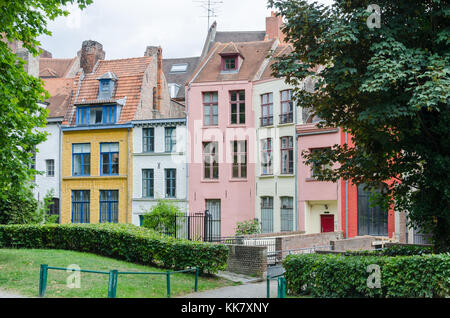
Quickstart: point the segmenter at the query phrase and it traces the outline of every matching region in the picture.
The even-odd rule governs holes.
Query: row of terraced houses
[[[319,128],[315,125],[321,120],[293,99],[293,87],[272,75],[272,65],[277,57],[291,53],[292,47],[283,39],[281,18],[273,14],[266,18],[266,30],[259,32],[220,32],[215,22],[210,28],[200,57],[164,59],[162,48],[154,46],[147,47],[143,57],[107,61],[102,44],[94,41],[85,41],[77,55],[71,59],[54,58],[45,50],[38,59],[27,55],[29,72],[43,79],[51,97],[43,107],[50,109],[46,130],[50,137],[36,150],[35,169],[44,173],[35,177],[35,195],[40,201],[52,189],[54,200],[50,213],[59,215],[60,223],[127,223],[141,225],[143,215],[161,199],[172,201],[185,213],[209,211],[213,218],[220,221],[214,229],[216,236],[233,236],[238,222],[257,219],[263,233],[294,232],[316,233],[343,231],[346,237],[369,235],[390,237],[405,242],[413,234],[406,228],[406,215],[370,206],[364,186],[356,187],[348,179],[333,183],[316,180],[312,167],[304,165],[303,151],[319,151],[337,144],[352,143],[350,136],[338,127]],[[313,78],[302,83],[301,89],[314,90]],[[15,50],[24,56],[19,44]]]

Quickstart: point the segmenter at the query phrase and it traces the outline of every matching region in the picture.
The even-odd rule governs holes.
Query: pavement
[[[20,295],[7,292],[0,290],[0,298],[25,298],[25,297]]]
[[[236,282],[240,282],[242,285],[231,286],[185,295],[179,298],[238,298],[236,299],[244,298],[267,298],[267,283],[265,278],[257,278],[240,275],[228,272],[219,272],[217,276]],[[270,294],[271,298],[277,298],[277,280],[270,280]],[[269,267],[267,274],[273,276],[282,274],[285,271],[280,267]]]

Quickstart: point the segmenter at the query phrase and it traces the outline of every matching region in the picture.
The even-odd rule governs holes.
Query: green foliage
[[[259,221],[256,219],[252,219],[254,220],[250,220],[237,223],[236,234],[237,235],[247,235],[258,234],[261,232],[260,225]]]
[[[45,126],[48,111],[37,103],[48,97],[43,87],[41,80],[27,74],[23,66],[24,62],[11,51],[6,42],[17,40],[22,42],[24,47],[37,56],[39,43],[37,37],[44,34],[52,35],[46,28],[48,20],[52,20],[59,16],[69,14],[60,7],[70,3],[74,3],[74,0],[34,0],[12,1],[0,0],[0,121],[0,196],[7,200],[7,193],[15,191],[31,180],[37,172],[30,168],[32,164],[32,154],[37,145],[46,139],[46,134],[35,129]],[[81,9],[93,1],[92,0],[76,0]]]
[[[307,163],[322,167],[329,167],[338,162],[337,169],[322,168],[318,176],[319,180],[337,181],[341,178],[359,184],[364,183],[373,189],[383,182],[388,186],[384,204],[394,204],[397,211],[408,211],[411,226],[433,234],[435,249],[442,251],[450,246],[450,184],[448,176],[450,169],[450,33],[450,17],[449,2],[441,0],[420,1],[402,1],[380,0],[375,3],[381,7],[381,28],[369,29],[366,22],[370,14],[366,9],[372,1],[338,0],[330,7],[301,0],[269,0],[269,5],[279,11],[286,21],[284,32],[294,48],[293,54],[280,58],[273,68],[277,76],[286,78],[287,82],[298,87],[295,91],[298,104],[311,110],[324,121],[320,126],[341,127],[343,131],[350,134],[349,145],[336,146],[321,153],[306,154]],[[300,89],[302,81],[311,76],[316,80],[315,93]],[[318,75],[313,71],[322,68]]]
[[[176,219],[177,216],[182,216],[183,214],[180,210],[178,206],[171,202],[163,200],[158,200],[158,203],[147,213],[143,215],[143,226],[149,229],[157,231],[164,234],[171,234],[175,233]]]
[[[58,249],[85,252],[140,264],[160,266],[170,269],[184,269],[190,267],[197,267],[203,271],[212,273],[225,269],[228,256],[228,248],[224,245],[194,242],[176,239],[144,228],[131,225],[103,224],[95,225],[87,224],[79,225],[10,225],[0,226],[0,248],[52,249]]]
[[[31,224],[40,223],[42,220],[37,212],[38,206],[38,201],[34,198],[33,193],[30,187],[17,188],[15,191],[8,191],[2,196],[0,196],[0,224]]]
[[[423,297],[448,297],[450,293],[450,254],[403,256],[392,257],[382,256],[356,256],[350,257],[339,255],[304,254],[302,255],[289,255],[283,262],[283,266],[286,270],[285,274],[288,292],[295,294],[307,294],[317,297],[331,298],[335,297],[350,298],[356,297],[360,298],[371,297],[379,298],[406,297],[410,298]],[[370,288],[367,283],[372,272],[367,267],[373,264],[378,265],[381,270],[381,288]]]
[[[410,245],[393,245],[386,248],[379,250],[355,251],[348,251],[343,254],[349,256],[408,256],[419,255],[432,254],[434,249],[430,246]]]

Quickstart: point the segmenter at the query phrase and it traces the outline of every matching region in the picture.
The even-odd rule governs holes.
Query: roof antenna
[[[209,30],[210,26],[210,22],[211,18],[218,17],[217,12],[218,14],[218,8],[220,4],[223,4],[223,1],[215,0],[193,0],[201,5],[198,6],[202,8],[207,12],[207,16],[200,16],[203,18],[207,18],[207,30]]]

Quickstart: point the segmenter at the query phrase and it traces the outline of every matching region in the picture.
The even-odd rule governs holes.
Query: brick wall
[[[227,271],[235,273],[240,274],[251,276],[263,277],[264,273],[267,268],[267,247],[261,246],[228,245],[229,249],[229,253],[227,267]]]
[[[331,242],[332,247],[333,245],[333,250],[338,251],[348,251],[367,250],[371,250],[375,249],[375,247],[372,243],[379,240],[381,245],[381,238],[379,237],[367,236],[362,236],[364,237],[359,237],[341,240],[338,240]]]
[[[280,237],[276,238],[276,250],[290,250],[320,246],[329,246],[331,241],[338,240],[343,238],[343,232],[332,232],[328,233],[310,234],[305,235],[305,234]]]

